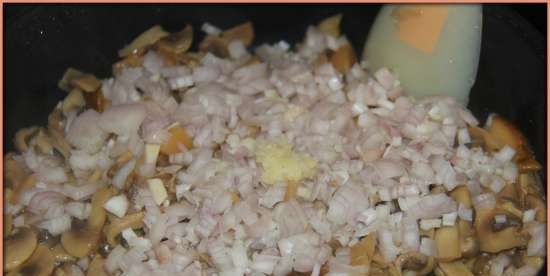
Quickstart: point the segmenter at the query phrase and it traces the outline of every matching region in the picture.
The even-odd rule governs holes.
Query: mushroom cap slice
[[[444,263],[438,263],[438,269],[446,276],[474,276],[474,274],[460,261],[454,261],[456,262]]]
[[[96,254],[89,265],[87,271],[86,275],[89,276],[106,276],[108,275],[104,268],[105,259],[100,255]]]
[[[182,54],[186,52],[191,46],[193,39],[193,29],[191,25],[186,25],[183,30],[169,35],[159,40],[155,43],[157,48],[161,51],[165,51],[174,54]]]
[[[106,211],[103,207],[106,201],[116,194],[116,190],[112,187],[105,187],[96,192],[93,196],[91,202],[91,210],[90,215],[88,219],[88,224],[89,228],[95,230],[95,232],[99,232],[102,228],[105,223],[107,216]]]
[[[145,213],[143,212],[138,212],[133,214],[128,215],[120,219],[114,219],[112,223],[107,227],[106,232],[106,237],[107,241],[111,246],[115,246],[117,243],[115,239],[117,235],[125,229],[130,228],[134,229],[143,227],[143,220]]]
[[[329,17],[324,19],[318,24],[317,28],[322,32],[328,35],[332,36],[336,38],[340,36],[340,25],[342,17],[341,13]]]
[[[92,230],[87,227],[81,228],[76,227],[68,231],[63,233],[61,237],[61,243],[64,249],[71,255],[75,257],[80,258],[85,257],[92,249],[96,247],[99,241],[101,232]]]
[[[42,245],[38,245],[28,260],[15,270],[7,274],[9,276],[22,275],[45,276],[51,275],[55,267],[54,257],[50,250],[46,246]]]
[[[499,231],[493,232],[493,223],[497,208],[489,209],[488,207],[483,209],[476,209],[476,217],[474,222],[474,226],[477,232],[479,238],[481,251],[493,253],[496,253],[504,250],[527,245],[528,237],[520,232],[520,227],[516,226],[511,226]]]
[[[29,228],[24,227],[19,229],[16,233],[8,237],[5,241],[5,247],[9,250],[5,250],[4,261],[4,271],[11,271],[15,269],[25,262],[26,260],[30,258],[37,245],[37,237],[36,233]]]
[[[73,262],[77,260],[67,252],[63,247],[62,245],[58,243],[58,244],[54,246],[51,250],[55,260],[58,263],[60,263]]]
[[[437,259],[441,261],[450,261],[455,260],[461,257],[460,238],[458,226],[456,223],[454,226],[449,226],[438,228],[435,233],[435,238],[437,249],[438,254]]]

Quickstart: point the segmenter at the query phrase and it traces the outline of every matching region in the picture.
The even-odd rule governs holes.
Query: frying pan
[[[109,77],[112,63],[117,60],[117,50],[150,26],[161,23],[168,31],[180,30],[187,22],[195,27],[195,40],[199,40],[201,36],[199,29],[203,22],[209,22],[222,28],[233,26],[246,20],[252,20],[255,28],[255,43],[274,42],[284,39],[292,44],[300,40],[305,32],[307,26],[336,13],[343,13],[342,29],[359,53],[380,6],[375,4],[337,5],[333,4],[297,5],[241,5],[101,5],[5,5],[4,50],[4,152],[13,150],[12,139],[17,129],[33,125],[45,125],[49,113],[66,94],[57,88],[57,82],[67,67],[71,66],[101,77]],[[525,19],[506,6],[486,4],[483,8],[483,23],[480,61],[477,78],[471,93],[469,107],[480,121],[484,122],[490,112],[498,113],[517,124],[530,141],[538,159],[546,169],[547,138],[546,105],[546,38]],[[542,173],[543,184],[547,182],[545,168]],[[539,9],[546,9],[546,5],[541,5]],[[545,275],[546,266],[540,274]]]

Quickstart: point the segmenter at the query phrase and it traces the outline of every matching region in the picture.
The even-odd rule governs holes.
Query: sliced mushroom
[[[468,129],[469,133],[472,138],[472,145],[475,146],[483,146],[483,147],[486,151],[493,152],[500,149],[504,144],[497,140],[486,130],[482,128],[473,126],[470,126]]]
[[[96,90],[98,91],[83,94],[86,105],[90,108],[92,108],[98,112],[101,113],[105,110],[107,105],[107,101],[103,95],[102,90]]]
[[[398,275],[407,275],[403,273],[406,270],[410,271],[414,271],[415,275],[426,275],[433,271],[434,266],[435,262],[433,257],[428,257],[417,252],[408,252],[398,256],[394,263],[396,270],[397,268]]]
[[[36,181],[36,177],[33,175],[28,175],[19,185],[14,188],[8,201],[12,204],[16,204],[19,200],[20,195],[25,191],[31,188],[35,185]]]
[[[61,109],[56,108],[49,114],[48,119],[48,129],[51,131],[49,132],[54,131],[58,133],[64,133],[65,122],[64,121],[64,117],[62,113]]]
[[[84,107],[86,103],[82,92],[80,89],[75,88],[71,90],[62,103],[61,109],[64,115],[67,116],[71,111],[80,109],[80,108]]]
[[[221,37],[223,39],[229,43],[234,40],[241,40],[245,46],[250,46],[254,38],[254,31],[253,24],[249,21],[241,24],[233,27],[222,32]]]
[[[137,67],[142,65],[144,59],[144,55],[145,51],[143,50],[138,50],[134,53],[132,53],[126,56],[121,60],[115,63],[112,67],[113,75],[119,75],[122,70],[126,68],[128,68]]]
[[[62,90],[68,92],[72,89],[72,87],[70,83],[72,79],[79,77],[80,77],[85,74],[84,73],[76,69],[69,67],[65,72],[62,77],[58,83],[58,87]]]
[[[507,145],[513,148],[516,152],[515,159],[518,160],[522,160],[532,155],[532,153],[530,152],[527,140],[520,130],[510,122],[506,120],[502,117],[498,115],[492,115],[490,119],[486,122],[488,123],[486,127],[489,134],[498,142],[503,145]]]
[[[57,243],[51,250],[52,253],[57,264],[58,263],[72,262],[76,261],[76,259],[66,251],[60,243]]]
[[[144,212],[139,212],[130,214],[120,219],[114,218],[111,224],[106,227],[106,238],[109,245],[113,246],[117,245],[116,238],[124,229],[130,228],[135,229],[143,227],[143,218],[145,214]]]
[[[317,25],[318,29],[322,32],[326,34],[336,38],[340,36],[340,25],[342,17],[342,14],[338,14],[333,16],[326,18]]]
[[[471,208],[472,207],[472,203],[469,189],[464,185],[460,185],[450,192],[450,195],[456,202],[461,203],[467,208]]]
[[[523,255],[522,262],[534,268],[535,268],[536,271],[540,271],[544,265],[545,260],[544,259],[544,258],[536,256],[528,256],[524,253]]]
[[[37,245],[37,238],[36,233],[29,228],[25,227],[14,230],[17,231],[5,240],[5,247],[10,249],[4,251],[4,271],[11,271],[15,269],[22,264],[28,259],[30,258]]]
[[[516,186],[518,197],[519,205],[522,207],[526,207],[527,203],[527,196],[530,194],[536,195],[540,195],[545,194],[540,184],[541,183],[538,178],[536,174],[531,172],[532,173],[524,173],[520,174],[517,181]]]
[[[298,186],[299,188],[299,183],[298,183],[294,181],[289,181],[287,184],[287,186],[284,198],[285,201],[289,201],[296,198],[297,194]]]
[[[90,216],[86,222],[81,222],[74,219],[70,230],[63,233],[61,237],[61,243],[64,249],[71,255],[78,258],[81,258],[85,256],[94,248],[98,245],[101,235],[101,231],[106,220],[107,215],[103,206],[107,200],[116,194],[116,190],[111,187],[106,187],[101,189],[93,195],[91,204],[92,204]]]
[[[453,226],[447,226],[439,228],[435,231],[435,240],[438,254],[436,259],[443,262],[455,260],[461,257],[460,239],[458,227],[456,224]]]
[[[526,205],[528,209],[535,209],[536,211],[535,219],[538,221],[542,222],[546,222],[547,220],[546,209],[546,205],[543,199],[538,196],[531,194],[526,196]]]
[[[160,25],[155,25],[142,33],[137,37],[128,45],[119,51],[118,53],[120,57],[124,57],[136,52],[141,49],[145,48],[153,44],[160,39],[169,35],[169,33],[164,30]]]
[[[77,88],[81,90],[86,93],[91,93],[96,91],[100,88],[102,84],[100,80],[95,76],[91,74],[83,74],[80,76],[75,77],[70,80],[70,85],[71,83],[72,87]]]
[[[179,126],[176,126],[169,129],[169,133],[170,135],[168,139],[162,143],[160,148],[160,152],[167,155],[178,153],[183,150],[182,146],[190,150],[193,146],[193,142],[191,137],[187,133],[185,129]]]
[[[10,235],[13,228],[13,215],[11,214],[4,214],[3,217],[4,218],[3,223],[4,221],[3,228],[3,237],[5,238],[9,236]]]
[[[486,254],[482,254],[476,258],[471,271],[476,275],[490,275],[490,270],[491,266],[490,264],[491,256]]]
[[[517,165],[518,165],[519,171],[520,173],[531,172],[535,172],[540,170],[541,168],[542,170],[542,165],[536,160],[533,158],[529,158],[524,160],[519,161]]]
[[[53,276],[77,276],[84,275],[82,269],[78,266],[73,263],[65,263],[55,269]]]
[[[15,135],[14,143],[17,150],[22,153],[27,151],[29,148],[31,139],[36,135],[39,129],[38,127],[34,126],[26,128],[24,128],[19,130]]]
[[[200,43],[199,48],[200,51],[207,53],[209,52],[219,57],[220,57],[224,58],[229,56],[229,52],[227,48],[229,43],[229,42],[222,38],[218,36],[209,35]]]
[[[343,74],[345,73],[356,63],[357,59],[353,46],[349,43],[345,43],[330,55],[330,61],[331,63],[337,71]]]
[[[494,217],[497,213],[497,208],[489,209],[488,207],[483,209],[476,209],[476,213],[474,225],[479,238],[480,246],[480,250],[486,252],[495,253],[512,248],[526,245],[528,240],[527,235],[520,233],[520,226],[510,226],[500,231],[493,231],[493,227]]]
[[[350,264],[354,266],[362,265],[369,266],[372,260],[375,250],[376,239],[374,234],[372,233],[364,237],[356,244],[350,248]]]
[[[53,255],[47,247],[43,245],[38,245],[28,260],[16,269],[7,274],[9,276],[22,275],[45,276],[49,276],[53,271],[55,266],[54,259]]]
[[[182,54],[186,52],[191,46],[193,39],[193,29],[191,25],[186,25],[184,29],[179,32],[173,33],[163,38],[158,40],[155,45],[159,51],[166,52],[174,54]]]
[[[460,261],[456,261],[454,262],[442,263],[438,263],[437,267],[443,274],[441,275],[450,276],[473,276],[474,274]]]
[[[89,265],[86,274],[88,276],[106,276],[108,275],[104,268],[105,259],[100,255],[96,254]]]
[[[98,245],[101,233],[100,230],[90,228],[89,225],[84,222],[78,222],[77,220],[73,220],[70,231],[64,232],[61,237],[61,244],[68,254],[77,258],[81,258],[86,256]]]

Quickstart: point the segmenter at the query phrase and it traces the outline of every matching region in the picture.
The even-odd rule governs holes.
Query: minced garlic
[[[282,185],[290,181],[298,182],[306,178],[310,178],[315,174],[318,162],[305,153],[299,153],[293,152],[291,144],[285,139],[283,140],[277,143],[259,143],[256,149],[256,160],[263,166],[263,173],[261,177],[261,181],[267,184],[274,185]]]

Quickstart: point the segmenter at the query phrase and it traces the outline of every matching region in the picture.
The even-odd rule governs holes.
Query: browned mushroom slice
[[[342,14],[339,14],[326,18],[317,25],[318,29],[322,32],[328,35],[335,37],[339,37],[340,35],[340,25],[342,17]]]
[[[52,276],[68,276],[83,275],[83,272],[81,268],[73,263],[63,263],[62,265],[57,267],[54,272]]]
[[[113,75],[118,75],[123,69],[128,68],[136,67],[140,66],[143,62],[145,50],[141,49],[142,50],[138,50],[134,53],[132,53],[128,55],[121,60],[115,63],[112,67]]]
[[[370,266],[371,261],[374,254],[376,240],[375,235],[371,233],[362,239],[356,244],[350,248],[350,260],[351,258],[350,264],[354,266],[364,265],[366,266]]]
[[[253,24],[249,21],[248,21],[244,23],[233,27],[222,32],[221,37],[223,39],[229,43],[230,42],[234,40],[241,40],[245,46],[249,46],[251,45],[254,38],[254,31]]]
[[[103,95],[102,90],[96,90],[98,91],[83,94],[85,102],[88,107],[92,108],[98,112],[101,113],[105,110],[107,103],[107,101]]]
[[[435,264],[434,257],[428,257],[417,252],[408,252],[403,254],[402,254],[395,260],[394,264],[398,275],[404,275],[403,271],[407,270],[408,271],[413,271],[417,275],[426,275],[433,271]]]
[[[106,227],[106,238],[109,245],[114,246],[117,244],[116,237],[125,229],[129,228],[136,229],[140,228],[144,226],[142,221],[145,214],[144,212],[138,212],[133,214],[130,214],[120,219],[114,219],[110,225]]]
[[[63,263],[67,262],[76,261],[76,259],[66,251],[60,243],[57,243],[51,250],[52,253],[57,264],[58,263]]]
[[[331,63],[338,72],[342,73],[346,73],[355,63],[357,59],[353,46],[349,43],[345,43],[345,44],[341,46],[335,51],[331,54],[330,59]]]
[[[474,224],[480,243],[480,250],[486,252],[495,253],[512,248],[526,245],[528,240],[527,236],[521,233],[519,226],[510,226],[498,231],[493,231],[493,227],[494,217],[496,213],[496,208],[493,209],[486,208],[482,209],[476,209],[476,214]]]
[[[542,222],[546,222],[547,220],[546,208],[546,204],[543,199],[538,196],[531,194],[526,196],[526,205],[528,209],[535,209],[536,211],[535,219],[538,221]]]
[[[34,126],[26,128],[24,128],[19,130],[15,135],[14,143],[17,150],[22,153],[28,150],[29,148],[31,139],[36,135],[39,129],[38,127]]]
[[[464,185],[460,185],[450,192],[450,195],[456,202],[461,203],[467,208],[471,208],[472,204],[470,193],[469,189]]]
[[[101,232],[88,228],[86,224],[82,223],[82,225],[77,224],[73,224],[71,230],[63,233],[61,238],[61,242],[64,249],[71,255],[75,257],[80,258],[84,257],[96,247],[99,241]]]
[[[4,271],[11,271],[17,268],[22,264],[28,259],[30,258],[37,245],[37,238],[36,234],[30,229],[26,227],[15,229],[15,233],[4,240],[5,244],[5,248],[10,249],[4,251]]]
[[[468,127],[469,133],[472,138],[472,144],[475,146],[479,145],[484,147],[483,148],[488,151],[491,152],[498,150],[504,146],[504,145],[501,141],[497,140],[485,129],[478,127],[472,126]]]
[[[82,92],[80,89],[75,88],[71,90],[62,103],[61,109],[64,115],[68,115],[72,110],[77,110],[85,106],[86,103]]]
[[[527,157],[531,156],[532,154],[529,150],[529,148],[527,140],[520,130],[510,122],[506,120],[502,117],[498,115],[493,115],[489,121],[488,119],[488,124],[486,127],[489,134],[498,142],[503,145],[507,145],[515,149],[516,153],[515,158],[517,160],[522,160]]]
[[[160,39],[169,35],[169,33],[164,30],[160,25],[155,25],[142,33],[137,37],[128,45],[119,51],[118,53],[120,57],[124,57],[136,52],[137,51],[146,47],[153,44]]]
[[[209,52],[219,57],[220,57],[224,58],[229,56],[229,53],[227,48],[228,44],[228,41],[220,37],[216,36],[209,35],[201,42],[199,46],[199,50],[206,53]]]
[[[29,259],[15,270],[7,274],[9,276],[22,275],[45,276],[49,276],[53,271],[55,267],[54,258],[51,252],[46,246],[42,245],[38,245],[34,251]]]
[[[473,264],[473,267],[471,271],[476,275],[490,275],[490,271],[491,265],[490,266],[491,255],[479,255],[475,260]]]
[[[11,214],[4,214],[3,217],[4,218],[3,223],[4,221],[3,228],[3,237],[5,238],[9,236],[10,235],[13,228],[13,215]]]
[[[80,258],[86,256],[91,250],[97,246],[101,236],[101,232],[107,216],[103,206],[107,200],[117,193],[113,187],[105,187],[94,194],[92,198],[92,209],[88,219],[85,223],[74,219],[69,231],[63,233],[61,237],[61,243],[64,249],[72,256]]]
[[[85,74],[84,73],[76,69],[69,67],[65,72],[64,74],[58,83],[58,87],[62,90],[68,92],[72,89],[72,87],[70,83],[71,80],[78,77],[80,77]]]
[[[497,214],[504,214],[512,216],[519,220],[521,220],[522,216],[523,216],[523,212],[512,199],[508,199],[502,198],[497,201],[496,208]]]
[[[437,268],[446,276],[473,276],[474,274],[460,261],[454,261],[456,262],[438,263]]]
[[[186,52],[191,46],[193,39],[193,29],[191,25],[186,25],[184,29],[179,32],[173,33],[157,41],[155,44],[158,50],[175,54],[182,54]]]
[[[542,165],[536,160],[533,158],[527,158],[529,159],[522,160],[518,162],[518,164],[519,172],[522,173],[528,172],[539,171],[541,168],[542,170]]]
[[[12,204],[16,204],[19,200],[20,195],[25,191],[31,188],[35,185],[36,181],[36,177],[33,175],[28,175],[25,179],[14,188],[8,201]]]
[[[70,83],[72,87],[78,88],[84,92],[89,93],[95,92],[96,91],[100,88],[102,83],[101,82],[98,78],[91,74],[82,74],[81,76],[75,77],[70,80]]]
[[[435,240],[437,248],[437,260],[442,261],[450,261],[455,260],[461,257],[460,239],[458,227],[456,224],[453,226],[447,226],[439,228],[435,231]]]
[[[528,256],[524,253],[522,257],[522,262],[534,268],[535,268],[536,271],[540,271],[541,270],[543,266],[545,261],[544,258],[536,256]]]
[[[106,276],[108,275],[104,268],[105,259],[100,255],[96,254],[88,267],[86,274],[88,276]]]

